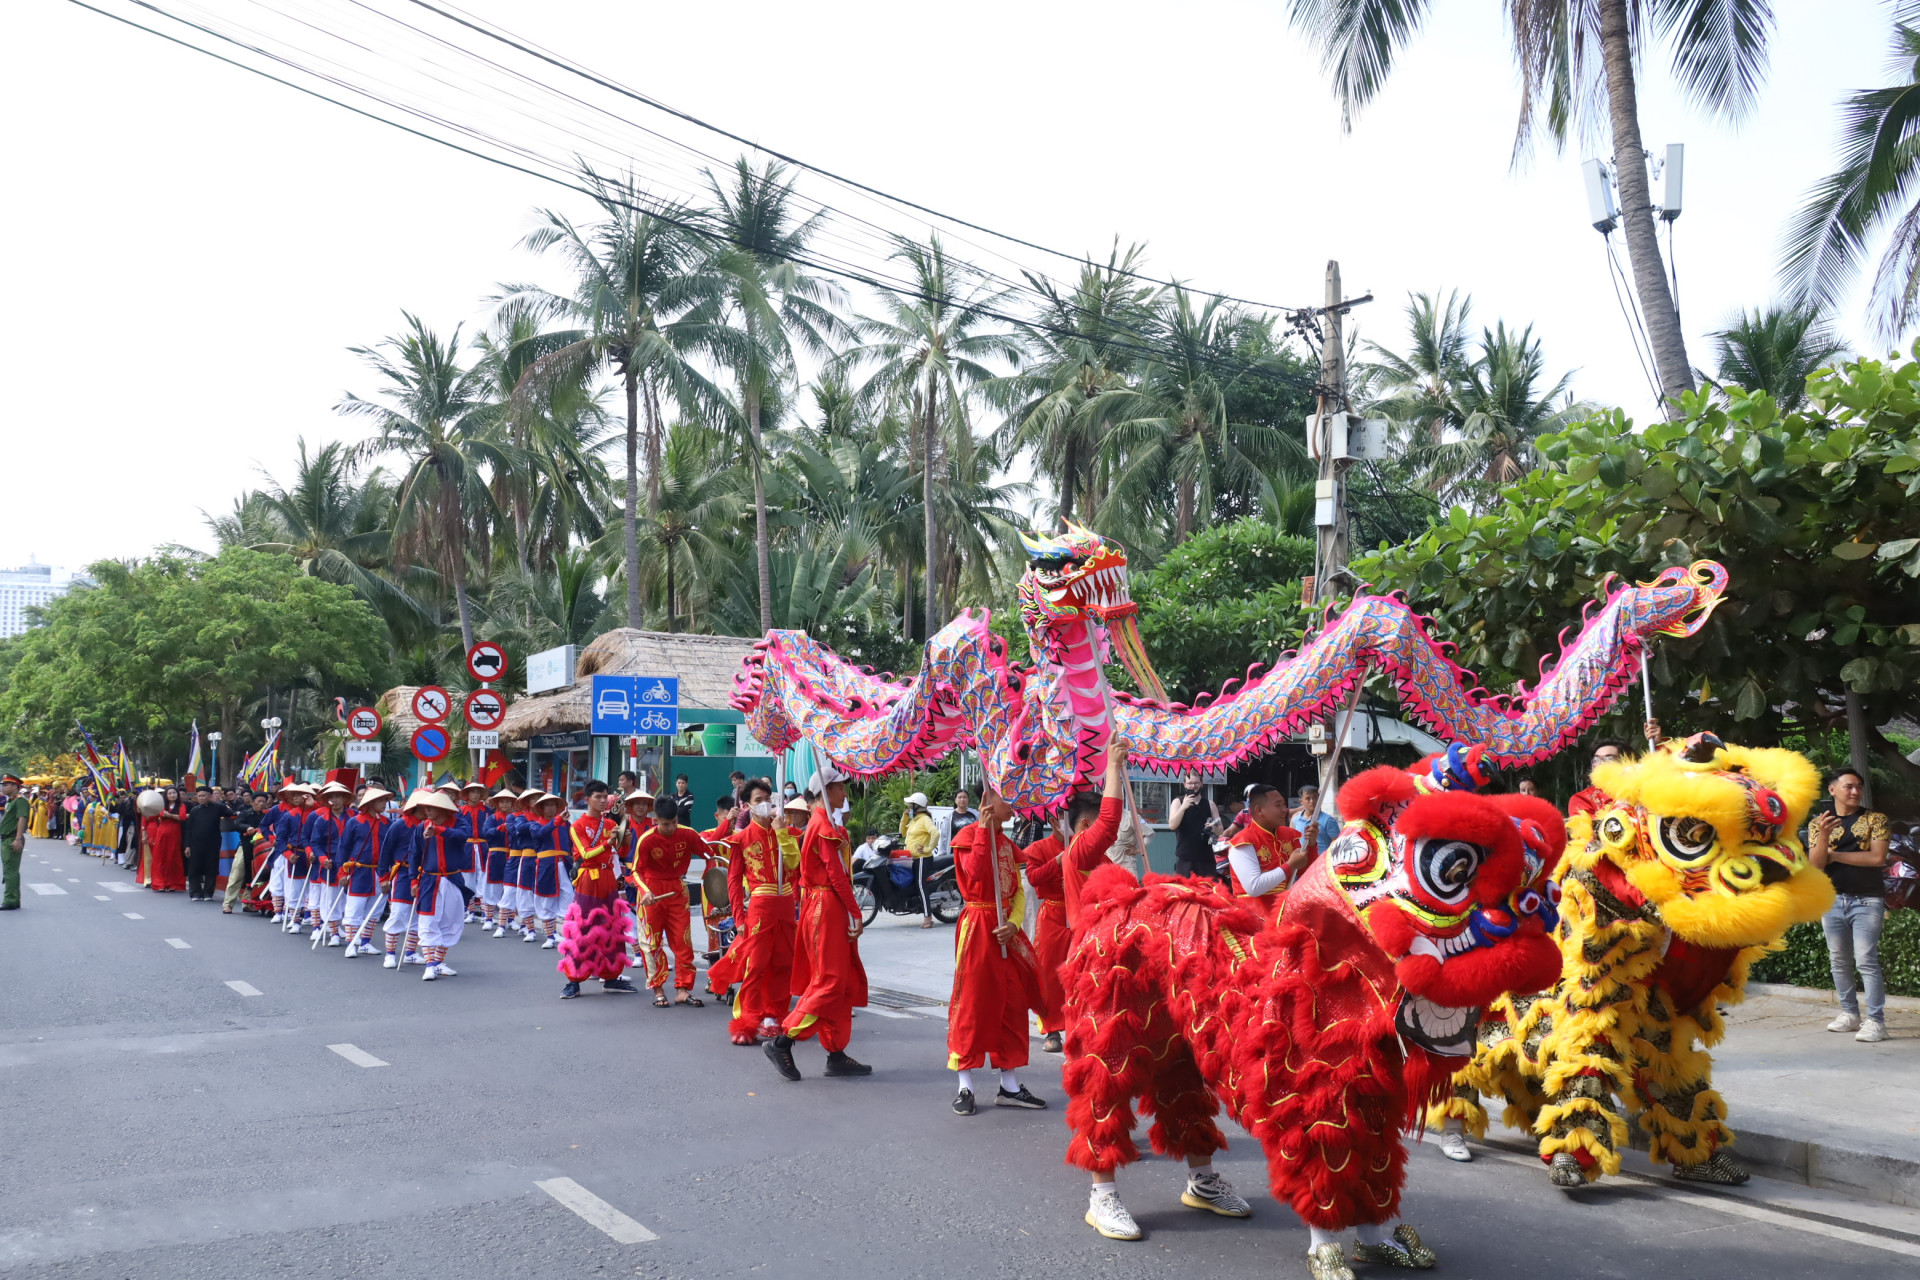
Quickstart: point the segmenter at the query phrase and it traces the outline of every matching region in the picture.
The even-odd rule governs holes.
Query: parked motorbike
[[[892,854],[903,849],[903,840],[889,835],[873,842],[874,854],[857,856],[851,874],[856,902],[862,912],[863,924],[870,925],[883,909],[891,914],[920,915],[927,911],[944,924],[957,920],[963,905],[951,855],[937,855],[924,859],[894,861]],[[925,877],[924,907],[921,888],[915,877],[916,870]]]

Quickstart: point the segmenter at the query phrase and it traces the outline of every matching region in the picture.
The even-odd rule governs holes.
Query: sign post
[[[639,775],[639,741],[641,737],[658,736],[671,737],[679,732],[679,682],[677,677],[610,675],[593,675],[592,679],[591,716],[590,726],[593,734],[625,738],[631,771]]]
[[[377,709],[369,706],[360,706],[350,712],[346,718],[346,728],[349,735],[356,740],[364,742],[372,739],[380,733],[383,726],[383,719]]]
[[[438,725],[447,718],[452,708],[451,696],[445,688],[437,685],[425,685],[417,689],[412,699],[411,708],[416,718],[428,724]]]

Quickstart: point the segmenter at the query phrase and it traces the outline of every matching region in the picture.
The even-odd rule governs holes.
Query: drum
[[[727,847],[710,845],[707,864],[701,878],[701,886],[706,902],[716,905],[726,904],[729,900],[728,883],[728,860],[716,850]]]

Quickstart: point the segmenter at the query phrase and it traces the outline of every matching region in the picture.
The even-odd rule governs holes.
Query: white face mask
[[[763,819],[772,817],[774,813],[774,805],[769,801],[761,801],[754,804],[751,811],[754,817]]]

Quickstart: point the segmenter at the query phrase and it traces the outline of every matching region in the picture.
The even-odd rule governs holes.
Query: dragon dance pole
[[[1643,702],[1646,724],[1652,724],[1654,717],[1651,701],[1650,676],[1646,648],[1643,643],[1640,654],[1640,670],[1642,678]],[[1648,740],[1650,748],[1657,747],[1658,743],[1650,734]]]

